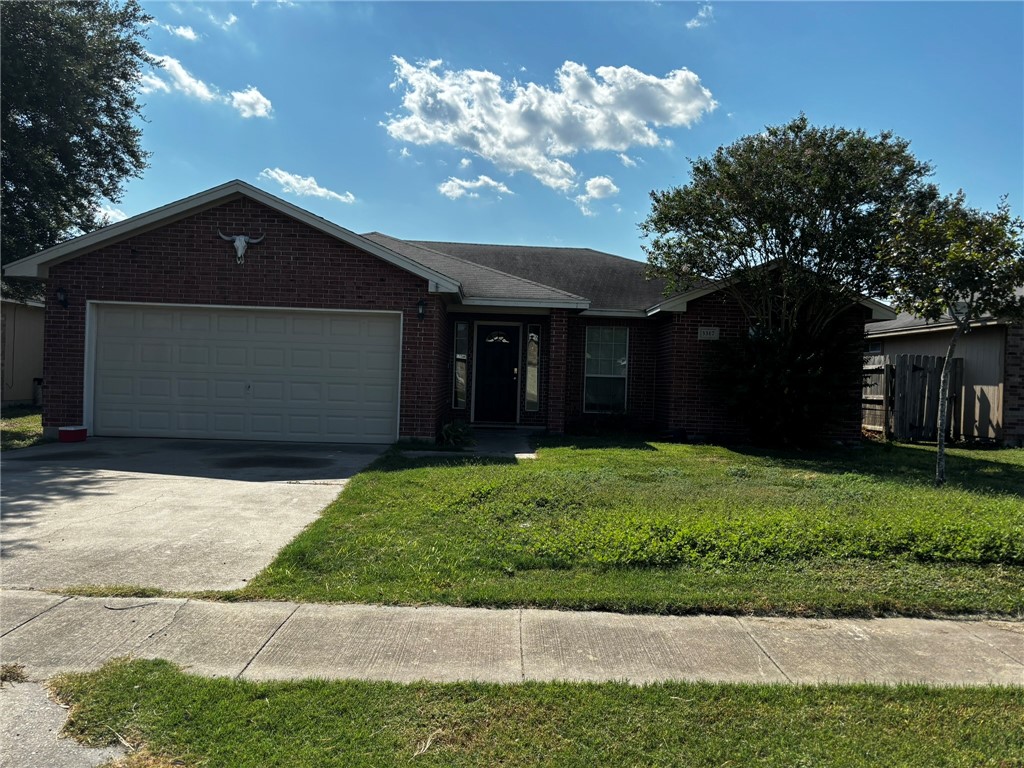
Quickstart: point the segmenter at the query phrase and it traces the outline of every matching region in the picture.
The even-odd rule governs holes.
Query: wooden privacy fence
[[[874,356],[865,358],[863,371],[862,422],[864,429],[884,433],[887,438],[903,441],[936,441],[939,407],[939,387],[944,357],[902,354],[891,357]],[[947,437],[960,435],[961,403],[963,388],[963,359],[953,357],[947,402],[948,414]]]

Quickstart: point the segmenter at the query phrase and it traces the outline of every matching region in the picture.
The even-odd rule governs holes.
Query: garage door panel
[[[216,316],[216,328],[218,332],[226,334],[246,334],[249,330],[250,317],[244,314],[228,313],[218,313]]]
[[[195,345],[180,345],[178,349],[178,360],[180,364],[187,365],[205,366],[209,364],[210,356],[210,351],[207,347]]]
[[[166,312],[143,312],[141,316],[142,324],[142,329],[149,332],[162,331],[174,331],[175,320],[174,316]]]
[[[262,369],[272,368],[279,369],[284,369],[286,366],[286,350],[279,348],[258,348],[253,350],[253,365]]]
[[[248,363],[247,349],[237,346],[219,346],[215,348],[214,359],[217,366],[232,368],[245,367]]]
[[[266,316],[255,318],[255,333],[260,335],[275,336],[286,334],[288,330],[287,318],[280,316]]]
[[[139,397],[157,397],[166,399],[172,395],[173,383],[171,376],[157,378],[149,377],[143,377],[138,379],[139,386],[138,393]]]
[[[323,351],[319,349],[291,349],[291,368],[322,370],[324,366],[324,360]]]
[[[177,422],[178,430],[183,432],[200,433],[205,433],[211,430],[209,414],[201,412],[178,411],[177,415]]]
[[[392,442],[396,437],[399,388],[399,316],[364,313],[332,313],[97,305],[93,432],[97,434],[167,436],[338,442]]]
[[[170,411],[161,409],[150,411],[142,410],[138,411],[138,429],[145,430],[164,431],[170,429],[173,421],[173,415]]]
[[[210,388],[209,383],[206,379],[188,378],[180,378],[176,380],[177,388],[177,396],[184,399],[195,398],[205,399],[209,397]]]

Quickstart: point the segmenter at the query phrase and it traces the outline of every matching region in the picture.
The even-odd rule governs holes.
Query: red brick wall
[[[567,368],[565,398],[566,421],[570,425],[592,424],[597,425],[603,422],[621,423],[628,428],[651,429],[655,418],[655,391],[658,335],[655,323],[646,319],[604,318],[589,316],[573,316],[569,318],[567,340]],[[629,328],[626,397],[626,416],[584,413],[584,397],[586,341],[586,327],[625,327]]]
[[[434,439],[438,418],[435,374],[442,351],[438,342],[444,321],[439,296],[427,294],[428,282],[249,199],[243,197],[98,250],[51,268],[46,323],[44,426],[52,427],[82,423],[85,347],[85,307],[88,300],[261,307],[387,310],[403,311],[401,418],[400,436]],[[248,248],[243,265],[237,264],[232,244],[219,239],[217,228],[226,233],[266,234],[265,240]],[[70,303],[66,310],[56,303],[56,288],[65,288]],[[427,317],[420,321],[415,306],[421,298],[428,301]]]
[[[548,385],[547,396],[547,427],[549,432],[560,434],[566,430],[566,388],[567,382],[571,380],[568,376],[567,354],[569,350],[568,341],[569,318],[567,310],[557,308],[551,312],[547,346],[548,372],[546,377]]]
[[[660,406],[668,415],[667,426],[669,431],[684,431],[688,437],[727,441],[744,439],[748,436],[745,427],[737,421],[714,391],[708,387],[705,377],[711,342],[698,340],[698,329],[704,327],[719,328],[719,339],[738,338],[748,332],[749,324],[733,298],[728,293],[718,292],[688,303],[687,312],[675,313],[668,324],[661,329],[659,344],[659,359],[672,382],[668,403]]]
[[[1006,445],[1015,446],[1024,446],[1024,325],[1019,324],[1007,327],[1004,366],[1003,431],[1003,440]]]

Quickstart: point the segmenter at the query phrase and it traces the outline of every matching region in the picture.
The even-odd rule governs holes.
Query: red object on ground
[[[72,442],[81,442],[86,440],[87,436],[87,428],[84,426],[67,426],[59,428],[58,433],[59,442],[65,443]]]

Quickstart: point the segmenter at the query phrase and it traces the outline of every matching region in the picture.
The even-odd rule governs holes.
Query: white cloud
[[[587,180],[585,184],[585,193],[576,197],[575,201],[583,214],[587,216],[593,216],[594,214],[588,204],[593,200],[603,199],[611,197],[619,193],[619,189],[614,183],[612,179],[606,176],[596,176]]]
[[[459,166],[460,168],[465,169],[471,166],[472,160],[465,157],[460,159]]]
[[[157,91],[166,92],[170,92],[170,86],[163,80],[150,72],[146,72],[141,75],[139,81],[139,89],[141,93],[146,94],[152,93]]]
[[[293,194],[302,197],[317,197],[336,201],[348,204],[354,203],[356,198],[350,191],[340,194],[319,185],[313,176],[305,177],[287,172],[279,168],[267,168],[259,173],[259,178],[270,180],[279,184],[284,192]]]
[[[687,29],[695,29],[704,27],[711,23],[714,19],[714,11],[713,6],[709,4],[704,4],[698,11],[696,15],[685,24]]]
[[[245,91],[233,91],[230,95],[230,102],[243,118],[259,117],[269,118],[272,111],[272,102],[261,94],[258,89],[250,85]]]
[[[154,59],[163,66],[140,75],[139,86],[140,93],[169,92],[173,89],[204,102],[218,102],[230,105],[244,118],[258,117],[269,118],[273,110],[272,103],[255,87],[250,85],[244,91],[233,91],[225,97],[216,86],[207,84],[194,76],[175,58],[164,55],[153,55]]]
[[[618,157],[623,166],[628,167],[636,167],[637,163],[634,159],[624,153],[620,153]]]
[[[506,185],[485,175],[481,175],[475,180],[459,179],[454,177],[450,177],[438,186],[438,192],[452,200],[465,196],[473,198],[479,197],[479,190],[489,189],[501,194],[514,194]]]
[[[168,74],[174,89],[205,102],[212,101],[217,98],[215,90],[199,79],[191,75],[182,65],[180,61],[169,56],[153,56],[162,66],[162,70]]]
[[[195,41],[198,39],[198,35],[191,26],[178,26],[164,25],[163,29],[172,34],[190,41]]]
[[[396,78],[391,87],[403,89],[403,114],[390,117],[383,125],[393,138],[415,144],[445,144],[486,159],[506,173],[527,172],[543,184],[566,195],[578,186],[578,171],[566,160],[580,151],[624,151],[634,146],[669,145],[655,129],[662,126],[689,126],[717,106],[709,90],[703,87],[698,76],[687,69],[675,70],[660,78],[629,67],[598,67],[593,76],[584,65],[566,61],[557,71],[555,88],[531,83],[503,82],[501,77],[488,71],[466,70],[457,71],[441,70],[441,60],[412,64],[395,55]]]
[[[113,224],[129,218],[127,214],[110,204],[102,204],[96,207],[96,212],[101,218],[106,219],[108,224]]]
[[[207,11],[207,16],[210,22],[218,26],[223,30],[227,30],[238,22],[238,18],[235,14],[231,13],[225,18],[221,18],[211,11]]]
[[[411,157],[411,152],[405,147],[403,147],[400,152],[400,157],[404,158],[408,158]]]

